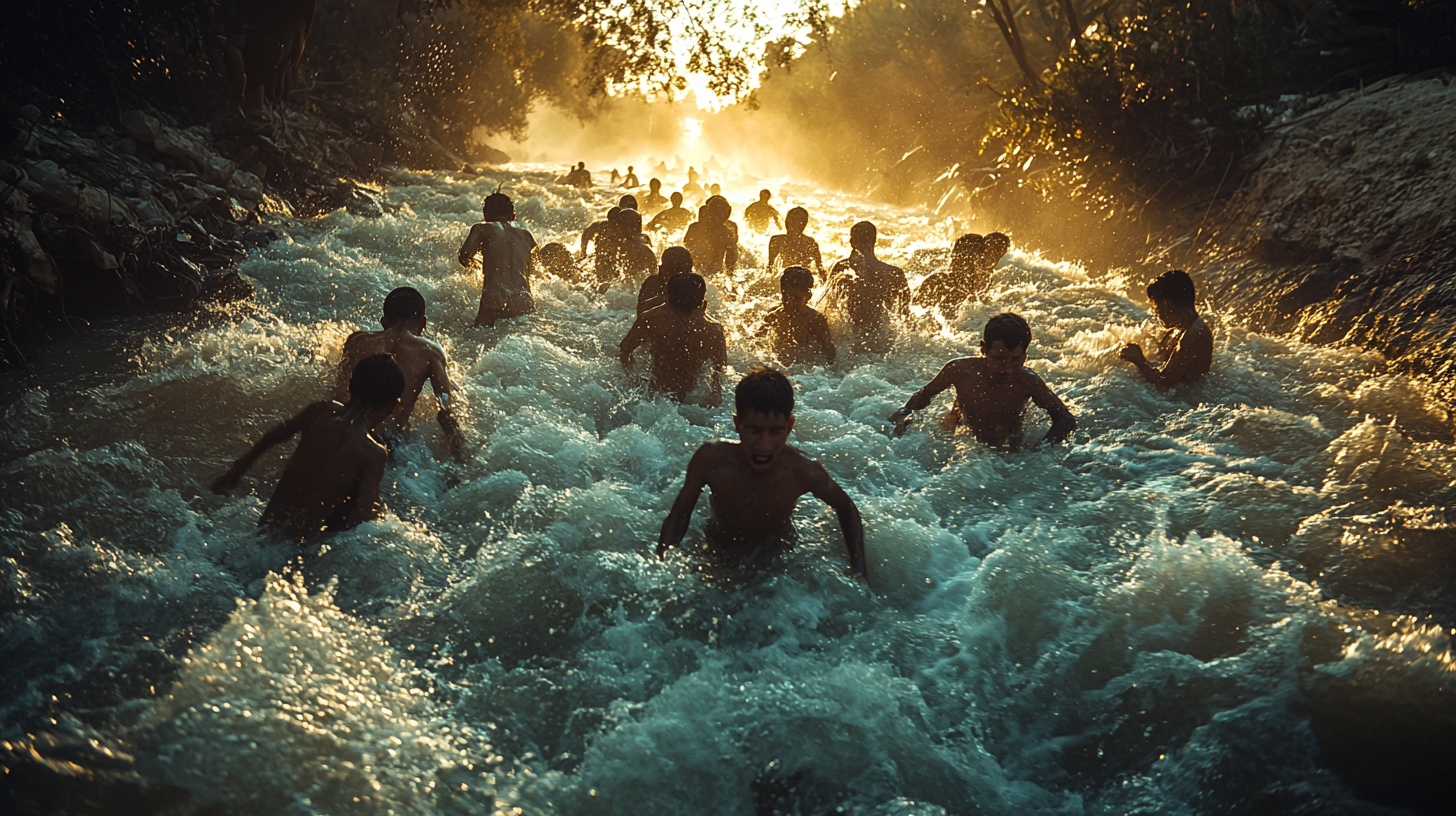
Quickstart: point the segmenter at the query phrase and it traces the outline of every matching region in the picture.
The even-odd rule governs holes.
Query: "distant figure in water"
[[[405,376],[389,354],[380,354],[362,360],[355,368],[349,383],[349,400],[344,406],[330,399],[313,403],[298,414],[270,430],[209,487],[214,493],[225,494],[236,487],[251,465],[266,451],[300,433],[301,440],[285,468],[259,523],[297,541],[322,531],[346,530],[380,516],[379,486],[389,457],[385,447],[370,433],[396,410],[405,385]]]
[[[634,170],[633,166],[629,165],[626,173],[620,185],[623,188],[636,188],[640,186],[640,182]]]
[[[714,183],[709,186],[708,191],[709,197],[717,197],[722,195],[722,190],[721,185],[717,183]]]
[[[809,305],[814,283],[814,275],[804,266],[792,266],[784,270],[780,278],[781,305],[765,316],[756,333],[759,337],[768,336],[775,354],[785,363],[834,364],[836,352],[827,318]]]
[[[660,266],[657,272],[646,279],[639,290],[636,313],[639,317],[647,311],[667,304],[666,289],[667,285],[677,275],[691,273],[693,269],[693,260],[690,252],[683,246],[668,247],[663,252]]]
[[[569,249],[561,243],[553,242],[538,248],[535,253],[536,261],[539,268],[565,281],[576,282],[581,280],[581,271]]]
[[[818,241],[805,233],[809,217],[808,211],[802,207],[795,207],[789,210],[785,218],[786,233],[772,236],[768,248],[768,267],[773,268],[775,261],[781,259],[785,267],[798,266],[812,267],[817,273],[819,279],[823,280],[826,274]]]
[[[686,199],[695,203],[701,201],[706,196],[703,187],[698,183],[699,175],[693,167],[689,166],[687,173],[688,179],[688,183],[682,187],[682,191]]]
[[[671,207],[658,213],[649,223],[647,229],[655,231],[664,231],[671,233],[682,230],[694,221],[692,212],[683,206],[684,197],[682,192],[672,192],[671,197]]]
[[[767,230],[770,222],[777,228],[782,228],[782,223],[778,211],[768,203],[772,195],[770,190],[765,189],[760,191],[758,201],[752,203],[744,210],[744,221],[749,227],[757,232],[762,233]]]
[[[619,198],[618,207],[625,210],[638,210],[638,201],[636,197],[631,194],[624,194]]]
[[[614,167],[611,171],[610,181],[609,183],[614,186],[616,185],[622,177],[618,170]]]
[[[995,447],[1019,448],[1022,442],[1025,407],[1029,399],[1049,414],[1053,423],[1043,441],[1060,442],[1066,439],[1077,426],[1074,416],[1038,375],[1024,367],[1031,336],[1029,325],[1020,315],[1002,312],[987,321],[980,346],[982,357],[957,358],[946,363],[938,375],[889,417],[897,437],[903,433],[911,413],[927,407],[938,394],[953,386],[956,393],[954,404],[944,421],[948,428],[964,423],[979,442]]]
[[[451,412],[451,400],[455,390],[448,376],[448,367],[444,350],[435,342],[421,336],[428,323],[425,298],[413,287],[399,287],[385,298],[381,322],[384,331],[356,331],[345,340],[338,374],[336,398],[346,398],[355,369],[361,360],[383,354],[389,354],[403,373],[405,383],[398,407],[379,427],[377,435],[388,442],[409,430],[411,416],[426,379],[430,382],[440,407],[436,418],[446,437],[452,455],[458,460],[463,456],[463,438],[459,424]]]
[[[863,523],[855,503],[819,463],[786,443],[795,421],[793,387],[784,374],[773,369],[755,369],[735,389],[734,428],[740,440],[704,443],[693,455],[687,467],[685,481],[662,527],[656,551],[660,560],[688,531],[693,510],[705,485],[710,491],[710,517],[705,527],[707,542],[719,561],[756,563],[792,546],[798,539],[791,519],[799,499],[808,492],[836,511],[849,556],[849,573],[861,581],[867,581]]]
[[[702,275],[719,275],[736,271],[738,263],[738,226],[730,220],[732,207],[722,196],[714,196],[707,201],[701,209],[698,221],[690,225],[684,236],[683,244],[692,253],[696,267]]]
[[[953,246],[947,268],[928,277],[920,284],[915,293],[914,300],[917,305],[940,308],[947,316],[978,294],[977,281],[983,262],[986,240],[978,234],[968,234],[960,237]]]
[[[678,402],[687,402],[691,392],[699,387],[703,366],[711,366],[709,392],[706,405],[713,408],[721,402],[722,375],[727,365],[726,336],[722,326],[706,317],[706,285],[702,277],[692,272],[674,276],[666,286],[667,305],[646,311],[638,317],[619,347],[621,364],[629,371],[633,352],[644,343],[650,344],[652,359],[648,393],[664,393]]]
[[[618,241],[614,280],[625,277],[634,287],[656,272],[657,260],[649,239],[642,231],[642,217],[635,209],[624,209],[619,212],[617,223]]]
[[[473,226],[458,254],[459,264],[472,268],[474,256],[480,255],[483,274],[483,291],[478,313],[473,325],[492,327],[496,320],[532,313],[536,310],[528,279],[533,261],[532,252],[537,245],[531,232],[514,225],[514,209],[512,200],[500,191],[486,197],[483,206],[483,222]]]
[[[597,283],[606,283],[615,278],[621,238],[621,233],[617,225],[622,209],[618,206],[610,208],[604,220],[592,223],[583,230],[580,248],[580,257],[586,259],[589,245],[595,244],[594,265]]]
[[[592,183],[590,171],[586,170],[584,161],[577,163],[577,167],[570,171],[564,179],[565,184],[582,189],[589,189]]]
[[[904,272],[900,268],[879,260],[875,255],[878,229],[869,221],[860,221],[853,226],[850,233],[851,254],[846,258],[835,263],[831,271],[830,292],[845,311],[856,334],[855,347],[862,349],[871,347],[884,338],[893,315],[905,315],[910,299],[910,292]]]
[[[1147,360],[1141,347],[1137,343],[1128,344],[1121,350],[1120,357],[1133,364],[1148,382],[1163,387],[1169,387],[1198,380],[1207,375],[1211,367],[1214,341],[1211,330],[1196,310],[1196,291],[1191,277],[1183,270],[1172,270],[1164,273],[1147,287],[1147,295],[1153,303],[1155,313],[1167,330],[1159,344],[1159,357],[1165,361],[1161,369],[1153,367]]]
[[[669,206],[669,199],[661,194],[662,181],[654,177],[649,180],[649,191],[641,196],[640,203],[640,210],[646,215],[654,214]]]

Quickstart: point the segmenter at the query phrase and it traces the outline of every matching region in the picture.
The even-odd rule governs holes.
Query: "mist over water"
[[[947,315],[917,312],[886,355],[842,353],[838,368],[791,369],[799,405],[791,442],[822,461],[864,513],[871,587],[852,582],[834,514],[809,497],[795,516],[803,542],[756,574],[708,568],[695,548],[708,505],[701,500],[687,542],[662,563],[651,552],[692,450],[732,431],[730,411],[651,400],[615,359],[634,314],[635,291],[536,280],[537,315],[471,329],[481,283],[452,260],[485,195],[506,180],[524,227],[571,247],[620,192],[598,188],[584,200],[535,165],[474,179],[402,174],[383,194],[391,213],[373,221],[344,213],[293,224],[240,268],[257,286],[256,302],[180,324],[162,318],[114,323],[57,346],[46,381],[5,383],[0,449],[0,519],[6,551],[0,726],[11,740],[26,731],[69,729],[130,752],[143,775],[244,813],[658,813],[849,812],[869,814],[1026,813],[1382,812],[1362,796],[1422,805],[1408,779],[1439,779],[1455,716],[1448,607],[1455,451],[1448,414],[1374,354],[1308,346],[1220,325],[1212,376],[1195,388],[1159,393],[1116,357],[1122,342],[1153,343],[1159,329],[1118,280],[1014,250],[994,276],[990,301]],[[262,459],[234,498],[212,497],[205,485],[272,425],[328,393],[347,332],[376,325],[383,296],[397,285],[416,286],[429,301],[429,335],[447,348],[471,459],[453,464],[422,398],[413,439],[396,452],[385,479],[386,517],[325,539],[325,552],[300,573],[283,571],[293,550],[254,531],[290,447]],[[898,440],[883,419],[952,357],[974,354],[986,317],[1007,309],[1027,316],[1035,334],[1028,361],[1080,418],[1073,444],[1000,454],[938,426],[946,395]],[[793,182],[771,185],[779,211],[804,204],[827,260],[845,254],[849,225],[865,217],[880,225],[879,255],[923,279],[960,228],[924,211],[887,208]],[[753,267],[710,285],[710,312],[726,323],[736,372],[768,360],[749,332],[777,297]],[[1410,742],[1420,746],[1390,790],[1334,772]],[[762,183],[724,183],[738,216]],[[760,267],[768,237],[742,232]],[[1044,434],[1048,421],[1032,406],[1027,438]]]

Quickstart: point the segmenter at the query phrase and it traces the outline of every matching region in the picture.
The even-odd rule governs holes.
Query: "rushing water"
[[[42,381],[5,383],[0,449],[0,527],[6,556],[0,661],[0,739],[65,732],[129,754],[140,777],[240,813],[1044,813],[1383,812],[1371,800],[1431,809],[1446,796],[1456,713],[1449,642],[1454,448],[1449,415],[1375,355],[1299,344],[1220,326],[1213,374],[1197,389],[1160,394],[1116,358],[1122,342],[1155,338],[1147,309],[1126,296],[1126,283],[1014,251],[995,275],[991,303],[916,316],[887,355],[842,355],[838,368],[795,370],[799,419],[790,441],[821,460],[858,503],[866,519],[870,588],[851,582],[834,514],[808,497],[797,512],[803,543],[756,575],[704,573],[691,546],[658,563],[652,544],[694,448],[731,430],[730,412],[648,400],[616,363],[616,344],[631,323],[636,293],[537,281],[538,315],[471,329],[480,283],[452,261],[483,196],[507,178],[524,226],[574,247],[581,227],[612,204],[610,190],[583,199],[527,166],[480,180],[408,175],[383,192],[391,214],[372,220],[341,213],[294,224],[240,268],[258,287],[255,302],[190,319],[116,322],[56,346]],[[386,517],[334,537],[302,574],[285,568],[290,548],[259,537],[254,528],[288,450],[264,458],[236,497],[214,497],[204,487],[269,426],[326,393],[347,332],[376,324],[383,295],[406,283],[421,290],[463,396],[470,460],[451,463],[425,410],[385,476]],[[1029,361],[1081,420],[1072,444],[1004,455],[924,421],[892,441],[884,418],[951,357],[974,353],[985,318],[1006,309],[1028,316],[1035,334]],[[867,216],[881,226],[880,255],[922,278],[953,234],[933,218],[784,183],[775,204],[806,204],[827,257],[842,255],[850,223]],[[709,291],[739,373],[764,359],[747,331],[772,301],[743,296],[759,269]],[[740,210],[759,184],[728,190]],[[761,264],[767,237],[743,233]],[[1029,438],[1048,424],[1033,406]]]

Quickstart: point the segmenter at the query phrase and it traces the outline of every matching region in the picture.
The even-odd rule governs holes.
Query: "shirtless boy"
[[[666,285],[667,305],[650,310],[639,316],[619,346],[622,367],[630,369],[632,353],[645,342],[650,344],[652,356],[649,393],[664,393],[678,402],[687,402],[689,394],[698,387],[702,368],[707,363],[712,369],[707,406],[716,406],[721,402],[722,375],[727,365],[726,336],[722,325],[706,318],[706,284],[701,276],[691,273],[677,275]]]
[[[1031,341],[1031,332],[1026,320],[1014,313],[1003,313],[990,318],[984,330],[980,358],[965,357],[949,361],[929,384],[917,392],[888,418],[895,424],[895,436],[902,435],[911,413],[927,407],[938,394],[953,386],[956,392],[955,404],[946,419],[949,426],[964,422],[978,441],[994,447],[1018,448],[1022,442],[1025,407],[1029,399],[1051,415],[1052,424],[1043,441],[1062,442],[1076,429],[1076,420],[1064,404],[1034,372],[1025,369],[1026,353]]]
[[[662,181],[654,177],[649,180],[649,191],[643,195],[640,201],[640,209],[645,214],[654,214],[668,206],[669,199],[661,194]]]
[[[748,205],[744,211],[744,221],[750,228],[760,233],[766,231],[772,221],[774,227],[782,228],[782,223],[778,211],[768,203],[772,195],[770,190],[764,189],[759,192],[759,200]]]
[[[411,416],[424,383],[428,379],[441,407],[436,417],[447,439],[452,454],[458,461],[463,455],[463,435],[450,407],[453,394],[444,352],[436,342],[420,337],[427,326],[426,304],[422,295],[412,287],[399,287],[385,298],[381,322],[383,332],[356,331],[345,340],[338,379],[337,396],[347,397],[349,383],[360,360],[382,354],[391,355],[405,377],[405,386],[397,410],[378,428],[382,437],[399,436],[408,430]]]
[[[656,551],[659,560],[686,535],[694,508],[705,485],[710,491],[710,517],[705,530],[710,542],[728,561],[749,558],[766,545],[784,548],[796,539],[791,516],[800,498],[807,492],[829,505],[837,514],[849,554],[850,573],[862,581],[867,580],[863,525],[857,506],[820,464],[786,443],[795,421],[793,387],[780,371],[759,368],[744,378],[735,389],[734,426],[740,440],[711,442],[700,447],[688,463],[685,481],[662,527]]]
[[[985,240],[978,234],[969,234],[959,237],[953,246],[946,270],[930,274],[917,288],[914,298],[916,305],[939,308],[950,317],[951,310],[957,309],[972,296],[977,273],[985,247]]]
[[[773,268],[776,259],[781,259],[785,267],[798,266],[812,267],[817,273],[818,277],[822,280],[826,274],[819,245],[816,239],[806,235],[805,231],[809,217],[807,210],[802,207],[794,207],[787,212],[784,222],[787,233],[771,236],[768,248],[768,267]]]
[[[769,335],[775,354],[786,363],[816,363],[833,365],[836,354],[827,318],[809,305],[814,281],[813,274],[804,266],[790,266],[780,277],[781,305],[765,316],[757,332],[758,336]]]
[[[700,212],[699,220],[690,225],[683,238],[683,245],[692,252],[696,268],[705,275],[731,274],[736,271],[738,263],[738,226],[730,220],[733,207],[721,196],[713,196],[706,201]]]
[[[683,206],[684,197],[681,192],[672,192],[670,199],[671,207],[660,212],[648,223],[647,229],[652,231],[663,230],[670,233],[682,230],[693,222],[693,213]]]
[[[260,520],[260,526],[275,530],[292,539],[302,539],[323,530],[343,530],[379,517],[379,486],[388,457],[386,449],[370,433],[395,411],[405,384],[403,372],[387,354],[366,358],[355,367],[349,386],[350,398],[345,406],[331,400],[314,402],[297,415],[268,431],[250,451],[236,461],[230,470],[212,483],[211,490],[222,495],[235,488],[250,466],[267,450],[301,433],[299,444],[289,461]]]
[[[830,289],[844,309],[858,335],[855,345],[866,346],[887,328],[893,315],[905,315],[909,304],[910,290],[903,270],[876,258],[877,229],[870,221],[860,221],[853,226],[850,233],[851,255],[833,265]]]
[[[686,248],[678,246],[665,249],[662,256],[660,266],[656,274],[650,276],[644,281],[639,291],[636,312],[639,317],[647,311],[667,304],[666,286],[677,275],[693,272],[693,258]]]
[[[483,273],[483,289],[478,313],[473,326],[492,326],[497,319],[514,317],[534,312],[535,307],[527,277],[533,265],[532,250],[538,245],[530,232],[514,225],[514,209],[511,198],[497,191],[486,198],[483,205],[483,221],[473,226],[457,257],[461,266],[472,267],[476,255],[480,255]]]
[[[1213,335],[1207,324],[1197,312],[1195,287],[1189,275],[1181,270],[1169,270],[1155,280],[1146,290],[1158,318],[1168,330],[1160,342],[1160,357],[1166,361],[1161,370],[1151,365],[1138,344],[1126,344],[1119,354],[1122,359],[1132,363],[1148,382],[1165,388],[1198,380],[1210,373],[1213,352]]]

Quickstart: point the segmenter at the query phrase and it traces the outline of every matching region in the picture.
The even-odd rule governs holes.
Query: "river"
[[[1116,353],[1124,341],[1152,344],[1159,330],[1123,280],[1014,249],[994,276],[990,300],[949,315],[916,312],[887,354],[842,354],[839,367],[791,370],[799,404],[791,442],[821,461],[858,503],[867,525],[868,588],[844,576],[845,550],[832,512],[807,496],[796,513],[802,543],[756,574],[707,571],[690,545],[657,562],[652,545],[695,447],[732,432],[731,412],[648,399],[616,362],[616,345],[631,324],[636,292],[537,280],[537,315],[472,329],[480,282],[452,260],[485,195],[505,180],[523,227],[575,248],[581,229],[615,201],[602,186],[583,198],[539,166],[513,165],[481,178],[399,174],[382,192],[386,216],[279,220],[280,239],[255,250],[238,269],[257,286],[253,301],[194,314],[112,320],[52,346],[41,378],[6,380],[0,393],[0,528],[6,556],[0,657],[0,737],[63,731],[127,754],[141,777],[239,813],[860,814],[1389,813],[1373,802],[1428,809],[1443,796],[1453,732],[1450,580],[1456,448],[1447,411],[1377,355],[1259,335],[1218,319],[1213,372],[1202,385],[1165,394],[1146,385]],[[376,325],[383,296],[400,284],[418,287],[461,392],[469,461],[450,462],[421,399],[415,438],[397,451],[384,480],[385,518],[327,539],[322,554],[300,572],[285,569],[290,547],[258,537],[255,526],[291,445],[262,459],[234,497],[214,497],[205,486],[269,427],[327,392],[347,332]],[[1005,309],[1027,316],[1035,335],[1028,361],[1080,418],[1071,444],[1000,453],[923,421],[893,440],[883,419],[952,357],[974,354],[986,318]],[[778,209],[806,205],[827,259],[845,254],[849,224],[864,217],[880,225],[880,256],[923,279],[955,229],[926,211],[885,207],[788,179],[770,182]],[[772,303],[719,280],[709,291],[739,374],[763,359],[749,329]],[[739,219],[760,180],[728,186]],[[767,238],[745,230],[744,243],[762,265]],[[1028,437],[1041,437],[1048,420],[1032,405]],[[698,539],[708,503],[700,501],[689,540]]]

